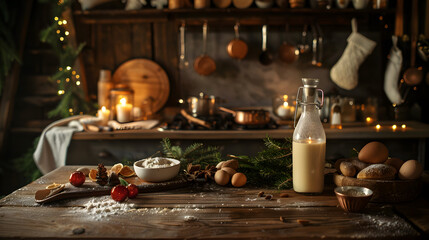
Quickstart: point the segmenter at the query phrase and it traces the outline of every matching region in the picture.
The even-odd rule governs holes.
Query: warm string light
[[[390,128],[395,132],[399,127],[397,124],[393,124]],[[377,132],[379,132],[382,127],[380,124],[377,124],[375,127]],[[401,124],[400,127],[401,130],[405,131],[407,127],[406,124]]]

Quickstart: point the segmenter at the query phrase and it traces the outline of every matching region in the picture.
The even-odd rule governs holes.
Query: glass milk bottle
[[[304,78],[302,80],[304,86],[298,89],[297,98],[297,109],[300,104],[303,109],[300,117],[293,134],[292,152],[293,168],[293,190],[299,193],[306,193],[310,194],[321,193],[324,187],[324,173],[325,157],[326,137],[319,115],[319,110],[323,105],[323,91],[317,88],[319,81],[318,79]],[[320,92],[322,98],[320,103],[318,97],[318,92]],[[295,116],[294,126],[296,122],[296,115]]]

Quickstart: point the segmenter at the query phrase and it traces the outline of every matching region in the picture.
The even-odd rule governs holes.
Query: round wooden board
[[[124,62],[117,68],[113,76],[113,80],[115,84],[121,83],[127,85],[134,90],[134,105],[143,109],[143,103],[149,98],[153,98],[152,109],[152,113],[159,111],[164,106],[168,99],[170,92],[170,86],[167,74],[158,64],[153,61],[146,59],[135,59]]]
[[[334,174],[333,178],[336,186],[357,186],[366,187],[370,189],[374,192],[371,202],[399,202],[410,201],[418,197],[421,191],[422,187],[422,182],[419,180],[378,180],[360,179],[349,177],[344,176],[339,174]]]

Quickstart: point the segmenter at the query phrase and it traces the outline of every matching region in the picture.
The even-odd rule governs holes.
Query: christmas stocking
[[[390,51],[390,58],[386,69],[384,83],[384,90],[387,96],[392,103],[397,105],[402,102],[402,98],[398,89],[398,81],[403,59],[401,50],[397,47],[397,43],[398,39],[397,36],[392,36],[393,45]]]
[[[352,18],[352,31],[353,31],[347,40],[348,44],[343,54],[339,60],[332,68],[330,72],[331,79],[340,87],[347,90],[350,90],[356,87],[358,83],[358,70],[360,65],[365,59],[373,50],[377,43],[358,33],[357,30],[357,24],[356,19]]]

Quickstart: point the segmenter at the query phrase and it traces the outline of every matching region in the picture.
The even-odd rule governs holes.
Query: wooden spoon
[[[204,22],[203,27],[203,54],[195,60],[194,64],[194,68],[197,73],[204,76],[207,76],[213,73],[216,69],[216,65],[213,59],[206,54],[207,33],[207,22]]]
[[[259,61],[264,65],[268,65],[272,63],[273,59],[272,60],[272,55],[268,52],[266,47],[267,43],[267,25],[263,25],[262,30],[262,52],[259,57]]]
[[[417,46],[418,24],[418,2],[417,0],[413,0],[412,3],[411,35],[411,52],[410,67],[405,71],[404,75],[404,79],[405,83],[411,86],[417,85],[418,84],[422,81],[423,77],[423,75],[422,71],[416,68],[415,67],[416,50]]]
[[[279,58],[284,62],[290,64],[296,61],[299,57],[299,51],[295,46],[290,44],[285,40],[282,44],[279,49]],[[286,25],[286,34],[287,34],[289,29],[289,25]]]
[[[235,59],[242,59],[246,57],[248,51],[248,47],[246,43],[242,40],[239,39],[239,23],[237,22],[234,27],[235,33],[235,39],[231,40],[229,43],[227,47],[227,51],[230,57],[234,58]]]

